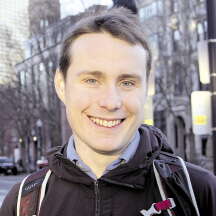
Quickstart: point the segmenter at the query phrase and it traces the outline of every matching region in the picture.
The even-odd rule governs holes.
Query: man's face
[[[85,34],[81,36],[73,42],[70,52],[72,57],[70,66],[67,72],[67,77],[65,81],[60,72],[57,72],[55,77],[56,89],[59,96],[64,103],[66,107],[67,118],[72,129],[76,144],[95,152],[105,154],[119,154],[125,149],[143,120],[143,107],[145,102],[147,85],[146,78],[146,51],[139,45],[132,45],[122,40],[113,37],[106,33],[92,33],[90,34]]]

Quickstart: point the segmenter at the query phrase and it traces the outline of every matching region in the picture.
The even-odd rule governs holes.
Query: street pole
[[[39,158],[40,160],[42,155],[43,157],[42,153],[43,155],[43,142],[42,135],[42,131],[43,121],[42,123],[41,119],[38,119],[36,123],[36,124],[38,131],[38,139],[39,137],[38,141],[40,141],[36,144],[38,144],[39,152]]]
[[[213,153],[213,160],[214,170],[214,174],[216,174],[216,0],[207,0],[206,3],[207,10],[208,30],[208,45],[209,55],[210,75],[210,79],[212,98],[212,133]]]
[[[38,126],[39,140],[39,148],[40,160],[43,155],[43,149],[42,136],[42,130],[41,129],[43,128],[39,127]]]

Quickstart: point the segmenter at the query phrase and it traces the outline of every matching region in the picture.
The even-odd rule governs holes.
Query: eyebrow
[[[82,71],[78,73],[77,76],[90,75],[100,78],[101,78],[105,77],[104,73],[103,73],[100,71]],[[131,79],[142,80],[142,76],[136,74],[124,73],[126,74],[121,74],[118,78],[118,80]]]
[[[82,71],[78,73],[77,76],[90,75],[92,75],[98,77],[103,77],[104,76],[102,72],[98,71]]]
[[[142,80],[142,76],[135,74],[121,74],[118,78],[119,80],[130,79]]]

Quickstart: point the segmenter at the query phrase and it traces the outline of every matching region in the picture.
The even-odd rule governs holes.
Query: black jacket
[[[152,162],[155,158],[159,158],[161,151],[172,153],[172,151],[168,145],[165,138],[160,131],[152,127],[142,126],[139,130],[141,137],[140,143],[134,157],[127,163],[123,164],[106,174],[96,181],[92,179],[77,167],[69,160],[64,155],[65,147],[61,147],[60,149],[52,153],[49,157],[49,166],[53,173],[50,177],[45,198],[42,204],[41,209],[40,216],[69,216],[73,215],[80,216],[141,216],[140,211],[143,209],[149,209],[152,203],[161,201],[160,195],[153,172],[152,166]],[[216,216],[216,177],[208,171],[194,165],[188,164],[188,168],[201,216]],[[19,185],[15,185],[7,196],[0,211],[0,216],[16,216],[16,202]],[[178,211],[176,216],[184,216],[183,208],[185,208],[179,200],[179,197],[184,195],[176,193],[171,195],[176,202]],[[189,215],[194,216],[193,211],[187,211]],[[168,215],[165,211],[159,215]]]

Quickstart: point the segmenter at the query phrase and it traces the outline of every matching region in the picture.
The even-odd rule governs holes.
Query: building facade
[[[153,68],[155,80],[154,111],[154,124],[167,134],[168,141],[179,155],[185,159],[196,163],[211,170],[212,168],[211,138],[209,135],[203,136],[197,136],[192,133],[192,123],[190,99],[192,91],[199,90],[208,90],[208,85],[202,85],[199,80],[199,74],[197,48],[198,41],[206,39],[207,35],[207,27],[205,3],[203,0],[137,0],[140,18],[143,24],[143,28],[151,45],[154,61]],[[65,143],[71,133],[67,124],[64,107],[59,102],[55,94],[53,83],[53,72],[57,67],[62,42],[66,35],[70,32],[72,27],[82,14],[71,16],[67,16],[60,20],[60,10],[58,1],[55,1],[48,17],[39,8],[32,18],[31,31],[31,36],[28,42],[27,58],[16,66],[17,71],[20,76],[20,81],[22,85],[29,89],[40,84],[41,92],[43,92],[43,102],[46,109],[54,113],[59,113],[56,117],[57,122],[61,122],[61,139],[54,143]],[[41,6],[38,0],[32,0],[32,6],[30,5],[30,13],[35,4]],[[52,138],[46,138],[47,147],[52,146]],[[49,134],[54,129],[47,127],[44,133]],[[37,22],[33,19],[38,13],[42,14]],[[36,101],[41,100],[38,93],[35,93]],[[46,119],[39,112],[37,118]],[[43,0],[43,3],[47,5],[41,8],[49,8],[48,4]],[[96,6],[92,9],[104,9]],[[60,111],[56,112],[56,107],[60,107]],[[36,105],[36,110],[40,109]],[[38,90],[38,87],[32,91]]]
[[[62,33],[60,17],[60,4],[58,0],[51,1],[49,0],[29,0],[28,10],[30,27],[29,30],[30,34],[28,40],[26,40],[26,50],[25,48],[26,58],[17,64],[16,65],[16,71],[19,78],[21,100],[20,102],[26,112],[23,112],[23,119],[26,119],[20,123],[26,129],[24,134],[20,137],[21,143],[20,145],[22,154],[27,162],[35,166],[37,160],[42,158],[46,153],[49,148],[57,145],[61,145],[61,114],[60,103],[55,93],[53,82],[53,74],[57,67],[57,63],[59,48],[62,38]],[[28,121],[28,128],[25,127],[25,122]]]
[[[35,106],[36,113],[39,109],[38,104],[42,101],[44,107],[52,112],[57,114],[53,116],[53,125],[58,125],[58,127],[54,129],[60,133],[56,134],[57,133],[50,133],[50,129],[47,129],[46,138],[46,148],[57,145],[67,142],[69,137],[71,134],[66,118],[65,110],[63,104],[59,100],[56,95],[53,83],[53,77],[54,73],[58,66],[58,62],[60,55],[60,51],[63,40],[69,34],[72,29],[73,25],[79,20],[82,15],[82,13],[72,16],[68,16],[62,19],[61,20],[58,13],[52,13],[58,16],[53,18],[54,22],[48,22],[45,29],[41,29],[39,21],[35,22],[35,26],[32,26],[33,32],[31,32],[32,37],[28,41],[28,57],[22,62],[16,65],[16,70],[19,75],[21,84],[27,90],[32,89],[31,92],[33,92],[33,98],[36,97],[35,102],[39,102]],[[88,9],[91,10],[101,10],[106,6],[95,6]],[[38,113],[38,118],[43,119],[40,115],[42,114]],[[39,97],[41,91],[43,93],[42,97]],[[47,20],[43,15],[43,20]],[[52,134],[53,137],[48,137]],[[53,143],[53,139],[56,139]],[[58,7],[58,4],[55,5]],[[39,90],[39,94],[37,93]],[[50,115],[49,118],[50,121]]]
[[[199,41],[207,39],[207,30],[206,11],[205,0],[140,0],[138,1],[139,9],[139,15],[143,24],[143,28],[152,46],[154,61],[153,65],[155,76],[155,83],[156,93],[154,97],[154,119],[155,125],[162,129],[167,135],[169,142],[178,154],[185,159],[196,163],[211,170],[212,170],[212,152],[211,135],[202,136],[194,135],[192,131],[191,96],[192,91],[203,90],[208,90],[209,86],[200,84],[199,73],[197,47]]]
[[[1,88],[5,89],[4,85],[6,85],[15,78],[15,64],[21,61],[25,58],[25,42],[28,37],[29,33],[28,28],[28,15],[27,11],[28,5],[28,0],[23,0],[21,5],[19,0],[11,0],[3,1],[5,0],[0,0],[0,82]],[[4,114],[1,115],[0,144],[0,154],[12,156],[13,154],[13,150],[18,141],[17,139],[16,132],[13,127],[13,122],[9,120],[4,120]],[[1,107],[1,113],[3,113],[3,107]],[[4,97],[0,100],[4,101]]]
[[[21,61],[24,57],[25,40],[28,38],[29,31],[28,30],[28,15],[27,17],[28,0],[23,0],[21,5],[19,0],[11,0],[3,1],[5,0],[0,0],[0,60],[1,58],[0,65],[0,82],[2,83],[11,75],[15,74],[14,66],[16,63]]]

